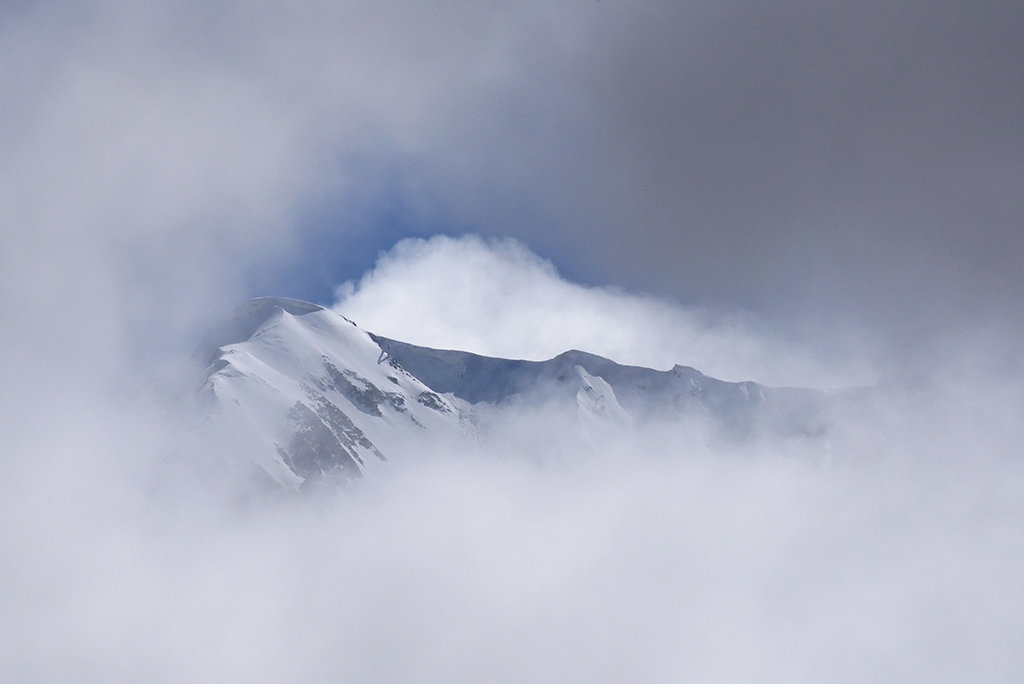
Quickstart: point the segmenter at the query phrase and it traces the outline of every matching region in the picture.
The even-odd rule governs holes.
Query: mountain
[[[414,457],[418,451],[484,442],[492,436],[491,426],[503,415],[509,421],[529,410],[548,412],[585,437],[596,427],[613,431],[653,425],[678,425],[698,419],[711,428],[707,441],[743,441],[766,435],[779,439],[812,440],[823,434],[832,395],[817,390],[766,387],[753,382],[727,383],[681,365],[666,371],[623,365],[583,351],[571,350],[546,361],[504,360],[460,351],[430,349],[375,335],[335,312],[307,302],[280,298],[259,298],[245,304],[208,334],[197,353],[205,367],[197,400],[206,434],[220,438],[234,460],[251,465],[278,485],[291,489],[324,484],[343,485],[383,467],[390,460]]]
[[[829,394],[820,391],[800,388],[770,388],[754,382],[726,382],[705,375],[694,368],[678,365],[667,371],[624,365],[587,352],[572,349],[546,361],[512,360],[486,357],[466,352],[429,349],[371,334],[371,337],[389,357],[437,392],[450,394],[471,404],[485,403],[499,405],[515,402],[537,403],[561,399],[577,402],[582,410],[616,417],[628,423],[673,420],[689,415],[709,418],[731,437],[746,437],[765,429],[786,433],[811,428],[814,416],[829,403]]]

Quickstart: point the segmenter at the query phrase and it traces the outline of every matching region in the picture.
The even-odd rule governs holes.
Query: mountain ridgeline
[[[259,298],[245,304],[209,334],[196,353],[205,367],[198,399],[205,433],[220,439],[229,457],[288,490],[323,484],[342,486],[430,448],[485,447],[494,436],[488,426],[499,416],[520,416],[531,409],[565,416],[565,428],[586,439],[593,430],[616,431],[683,426],[698,421],[710,427],[700,448],[764,438],[824,444],[830,406],[838,395],[810,389],[764,387],[754,382],[723,382],[681,365],[666,371],[624,365],[575,349],[545,361],[510,360],[418,346],[369,333],[335,312],[310,303],[280,298]]]

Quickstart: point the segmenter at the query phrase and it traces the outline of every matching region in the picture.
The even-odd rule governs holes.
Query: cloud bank
[[[242,509],[175,488],[147,501],[79,509],[83,497],[59,504],[17,536],[9,526],[5,548],[17,549],[1,570],[8,591],[4,648],[5,671],[23,680],[75,677],[86,682],[135,677],[175,680],[334,678],[386,681],[562,680],[576,675],[600,681],[694,678],[857,681],[872,678],[942,681],[1011,679],[1020,668],[1020,587],[1020,467],[948,468],[890,446],[882,462],[823,469],[773,453],[717,460],[668,441],[631,439],[575,453],[547,453],[544,469],[520,460],[429,454],[340,498],[284,502],[260,497]]]
[[[510,239],[484,239],[473,235],[456,238],[439,236],[428,239],[407,239],[379,257],[376,267],[357,281],[340,285],[334,309],[377,334],[430,347],[466,350],[490,356],[544,360],[573,348],[605,356],[621,363],[667,369],[676,364],[689,365],[713,376],[735,381],[752,379],[777,385],[839,386],[874,380],[864,366],[858,367],[848,358],[813,359],[809,346],[775,336],[753,316],[683,306],[670,300],[609,287],[579,285],[563,278],[549,261],[540,258],[522,244]]]

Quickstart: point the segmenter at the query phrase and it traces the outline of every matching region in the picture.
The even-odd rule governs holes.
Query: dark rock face
[[[348,478],[361,476],[358,464],[359,458],[341,443],[337,436],[321,419],[316,413],[303,403],[297,402],[288,415],[294,428],[292,437],[286,448],[277,447],[279,452],[285,462],[293,472],[306,479],[321,479],[333,474],[340,474]]]
[[[383,415],[379,406],[388,399],[386,394],[367,380],[359,376],[353,371],[348,369],[340,370],[326,357],[322,360],[328,377],[320,382],[323,389],[334,389],[351,402],[354,407],[365,414],[379,417]]]
[[[278,447],[278,451],[287,465],[298,475],[308,480],[361,477],[361,467],[364,463],[359,451],[368,452],[382,460],[387,459],[344,412],[317,390],[305,387],[310,403],[296,402],[288,415],[294,430],[287,447]]]
[[[444,413],[452,413],[453,409],[436,393],[428,391],[424,391],[419,394],[417,398],[418,403],[437,411]]]
[[[358,410],[368,415],[378,417],[382,416],[381,406],[387,404],[400,413],[408,413],[405,397],[401,393],[381,390],[371,382],[349,369],[340,370],[328,359],[324,356],[323,363],[327,375],[319,381],[320,388],[325,391],[332,390],[336,391],[343,396]],[[397,379],[390,378],[397,385]]]

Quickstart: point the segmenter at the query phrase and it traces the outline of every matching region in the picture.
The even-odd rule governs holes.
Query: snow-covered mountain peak
[[[209,423],[217,432],[237,434],[241,459],[249,459],[278,483],[290,487],[325,480],[341,483],[374,468],[402,451],[407,443],[462,435],[462,411],[453,400],[440,396],[388,358],[373,339],[351,321],[327,309],[295,300],[259,299],[245,304],[209,337],[209,363],[201,394],[208,402]]]
[[[324,481],[343,483],[392,461],[423,452],[429,444],[480,439],[488,430],[487,421],[525,415],[521,409],[536,409],[569,420],[568,428],[582,431],[630,429],[650,420],[673,424],[693,420],[709,422],[712,432],[733,440],[768,430],[800,439],[821,429],[815,426],[824,405],[824,394],[811,390],[771,389],[752,382],[732,383],[713,379],[690,367],[678,365],[667,371],[624,365],[581,350],[570,350],[544,362],[493,358],[462,351],[431,349],[375,335],[327,308],[292,299],[260,298],[246,303],[210,333],[200,354],[207,365],[201,394],[207,401],[208,426],[233,436],[238,459],[250,462],[285,487],[306,486]]]
[[[273,316],[283,312],[293,315],[302,315],[322,310],[321,306],[300,300],[275,297],[253,298],[242,305],[212,328],[200,344],[196,354],[203,362],[209,362],[216,353],[218,348],[227,345],[246,341]]]

